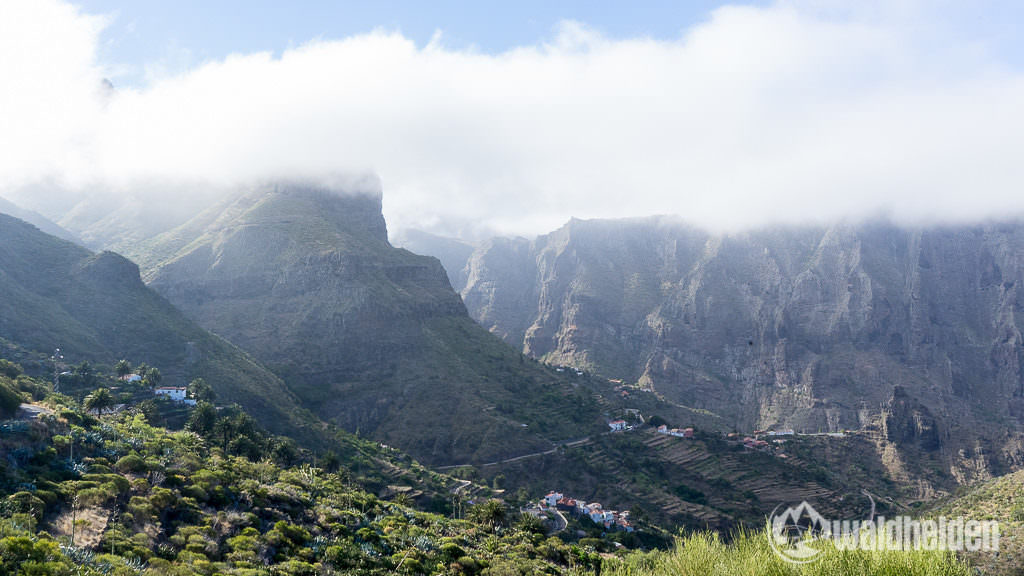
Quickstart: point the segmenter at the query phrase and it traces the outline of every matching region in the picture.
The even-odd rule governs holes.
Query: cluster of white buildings
[[[573,367],[564,365],[560,365],[555,367],[556,372],[562,373],[566,371],[574,372],[577,376],[581,376],[584,374],[583,370]]]
[[[657,429],[657,433],[683,438],[693,438],[694,434],[694,429],[689,427],[684,429],[674,428],[670,429],[665,425],[660,425]]]
[[[605,510],[600,502],[587,503],[581,500],[570,498],[559,492],[550,492],[540,502],[541,509],[548,508],[554,508],[561,511],[571,513],[577,516],[586,516],[593,522],[602,526],[606,529],[613,529],[633,532],[634,528],[630,520],[630,511]]]

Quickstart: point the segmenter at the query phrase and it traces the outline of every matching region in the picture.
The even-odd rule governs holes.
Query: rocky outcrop
[[[379,191],[353,193],[301,184],[280,183],[248,191],[149,243],[140,260],[151,263],[145,274],[150,285],[201,325],[240,346],[281,376],[307,407],[324,419],[407,450],[421,460],[436,463],[487,461],[551,447],[550,441],[577,434],[580,422],[598,421],[597,408],[568,403],[556,406],[547,421],[534,420],[530,402],[544,407],[545,394],[573,393],[569,383],[553,381],[550,372],[531,362],[474,323],[438,260],[393,247],[388,241]]]
[[[1017,290],[1024,278],[1024,224],[999,224],[954,228],[906,229],[887,224],[771,229],[720,235],[694,229],[671,217],[637,220],[571,221],[564,228],[530,242],[496,241],[480,247],[469,260],[463,296],[473,318],[525,352],[546,361],[581,366],[651,386],[671,400],[718,413],[743,430],[778,426],[810,431],[855,429],[887,412],[892,440],[947,454],[947,465],[956,466],[956,453],[982,439],[989,446],[1003,445],[1007,434],[1017,435],[1021,417],[1024,347],[1020,329],[1024,298]],[[1020,454],[1003,451],[990,465],[1019,461]],[[516,246],[515,259],[509,257],[509,244]]]

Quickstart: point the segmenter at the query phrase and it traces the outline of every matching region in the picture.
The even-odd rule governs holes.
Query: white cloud
[[[75,7],[59,2],[3,0],[0,6],[0,187],[16,186],[43,176],[77,177],[85,171],[90,142],[95,133],[101,110],[102,87],[100,71],[95,62],[95,53],[105,21],[102,17],[81,14]]]
[[[0,153],[17,161],[0,163],[0,190],[43,178],[71,187],[100,182],[121,190],[154,178],[221,182],[366,170],[378,172],[384,185],[386,215],[394,226],[477,226],[524,234],[545,232],[571,217],[609,217],[673,212],[708,227],[731,227],[888,214],[902,220],[973,219],[1024,212],[1024,164],[1017,159],[1024,140],[1024,78],[976,41],[957,38],[914,4],[841,13],[827,6],[781,3],[767,8],[725,7],[672,42],[647,39],[611,40],[579,24],[567,23],[550,42],[494,54],[446,48],[439,37],[422,48],[397,33],[377,32],[335,41],[319,40],[274,56],[265,53],[236,55],[160,79],[138,90],[121,90],[105,104],[94,96],[102,70],[93,59],[103,22],[58,3],[15,2],[16,18],[0,18],[0,71],[12,84],[2,90]]]

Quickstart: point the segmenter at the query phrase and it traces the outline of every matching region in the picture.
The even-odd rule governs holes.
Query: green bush
[[[0,375],[5,376],[11,380],[15,379],[23,373],[23,370],[21,366],[5,359],[0,359]]]
[[[103,483],[103,484],[110,483],[114,484],[118,493],[127,492],[130,488],[130,481],[126,478],[117,474],[100,474],[86,474],[82,476],[82,480]]]
[[[680,499],[699,504],[704,504],[707,500],[706,496],[702,491],[691,488],[685,485],[678,485],[673,491]]]
[[[8,418],[14,415],[17,411],[24,399],[21,393],[15,389],[12,382],[5,377],[0,377],[0,417]]]
[[[26,491],[22,491],[11,495],[7,498],[7,502],[13,512],[18,513],[30,514],[37,522],[41,520],[46,508],[46,503],[42,500],[31,493]]]
[[[118,470],[122,472],[127,472],[140,473],[145,471],[147,467],[144,459],[140,456],[136,454],[130,454],[123,457],[116,462],[115,467]]]

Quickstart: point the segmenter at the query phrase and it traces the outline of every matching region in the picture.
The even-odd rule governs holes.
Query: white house
[[[619,419],[621,420],[615,420],[608,423],[608,424],[612,431],[618,431],[625,430],[627,426],[626,421]]]
[[[165,396],[172,401],[184,403],[188,405],[195,405],[197,401],[186,397],[187,393],[187,388],[183,387],[159,387],[154,390],[155,395]]]
[[[545,496],[544,501],[549,507],[555,507],[558,501],[563,498],[563,494],[556,492],[550,492]]]
[[[138,374],[128,374],[120,377],[120,380],[124,382],[133,383],[141,381],[142,377]]]
[[[657,429],[658,433],[671,435],[671,436],[683,438],[692,438],[694,433],[693,428],[677,429],[679,428],[668,429],[667,425],[660,425]]]

